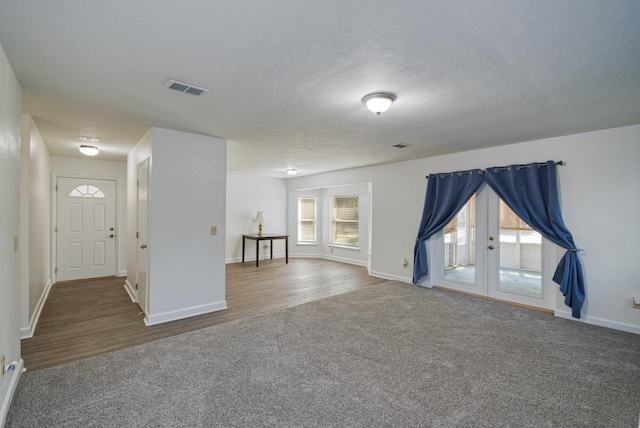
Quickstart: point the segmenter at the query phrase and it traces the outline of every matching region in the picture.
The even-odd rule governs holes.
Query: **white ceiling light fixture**
[[[378,115],[388,110],[393,102],[395,101],[396,97],[394,94],[388,93],[373,93],[365,96],[362,100],[363,104],[372,112]]]
[[[95,156],[99,154],[99,150],[98,147],[89,145],[80,145],[79,150],[81,153],[87,156]]]
[[[298,169],[293,168],[289,168],[286,170],[289,175],[292,176],[296,175],[298,173]]]

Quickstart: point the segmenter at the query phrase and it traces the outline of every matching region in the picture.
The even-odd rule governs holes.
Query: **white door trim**
[[[150,268],[150,258],[148,254],[146,258],[145,274],[145,284],[140,285],[141,282],[139,277],[140,267],[140,240],[138,234],[140,233],[139,226],[140,220],[139,203],[139,191],[140,171],[141,167],[146,166],[147,170],[147,175],[146,179],[147,191],[146,226],[146,245],[149,245],[150,241],[149,229],[151,216],[150,207],[150,189],[151,185],[150,180],[150,167],[152,166],[148,157],[136,165],[136,223],[135,227],[137,232],[135,243],[136,254],[135,281],[138,286],[136,290],[136,302],[140,307],[140,287],[142,287],[143,297],[143,304],[141,308],[145,316],[145,324],[149,316],[149,298],[150,292],[149,288]],[[147,253],[151,251],[148,248]]]
[[[119,273],[120,259],[120,237],[121,233],[119,221],[119,193],[120,181],[119,177],[81,174],[67,173],[51,173],[51,220],[50,224],[51,238],[51,249],[50,247],[51,258],[50,262],[52,283],[57,283],[57,276],[56,272],[57,264],[57,234],[56,230],[57,220],[57,193],[56,188],[58,178],[80,178],[115,181],[116,185],[115,208],[116,211],[115,222],[116,235],[115,240],[115,267],[116,274]]]

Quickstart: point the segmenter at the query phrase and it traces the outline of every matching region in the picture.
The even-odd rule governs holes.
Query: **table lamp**
[[[262,237],[263,222],[266,222],[266,219],[263,211],[258,211],[257,213],[254,221],[259,223],[258,230],[259,228],[258,236]]]

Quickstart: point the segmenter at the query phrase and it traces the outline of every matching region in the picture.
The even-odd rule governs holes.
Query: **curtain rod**
[[[555,162],[555,165],[562,166],[566,165],[565,164],[564,161],[560,160],[560,161]],[[545,166],[548,164],[544,163],[538,163],[538,166]],[[480,170],[481,173],[485,173],[487,171],[485,170]],[[428,175],[424,178],[428,179],[429,177],[429,175]],[[463,172],[470,172],[470,170],[468,171],[460,171]],[[525,165],[520,165],[523,166]]]

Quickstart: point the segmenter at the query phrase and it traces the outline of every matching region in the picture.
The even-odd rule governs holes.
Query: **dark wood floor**
[[[367,268],[324,260],[306,259],[291,259],[289,264],[285,264],[283,259],[261,261],[259,269],[252,262],[229,264],[226,269],[227,279],[226,290],[227,310],[157,325],[146,327],[137,305],[131,302],[123,286],[124,278],[104,279],[54,285],[44,306],[33,338],[22,340],[22,356],[29,371],[45,368],[115,350],[133,346],[218,324],[320,299],[367,287],[385,281],[368,275]]]

